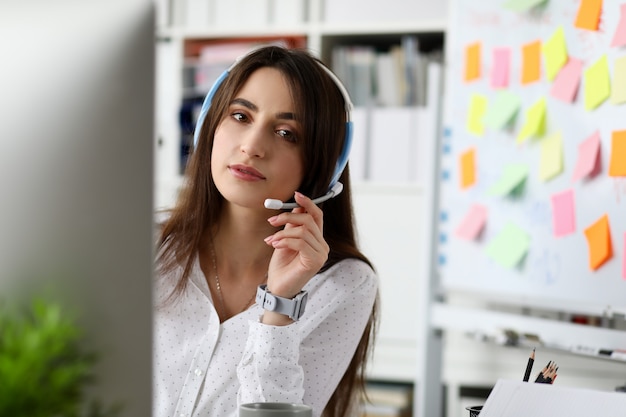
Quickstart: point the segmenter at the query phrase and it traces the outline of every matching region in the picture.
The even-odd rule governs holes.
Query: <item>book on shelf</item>
[[[331,67],[333,71],[345,86],[349,93],[352,101],[355,106],[368,106],[373,103],[374,95],[374,83],[376,59],[376,52],[373,47],[354,45],[352,46],[344,46],[332,48],[332,60]]]
[[[436,141],[439,130],[442,90],[443,64],[429,55],[420,59],[420,77],[416,75],[413,79],[422,78],[420,92],[422,105],[406,105],[398,104],[399,92],[403,90],[398,83],[388,83],[389,95],[394,97],[385,102],[386,106],[377,106],[368,98],[371,90],[356,95],[356,105],[353,115],[355,137],[354,148],[351,157],[351,170],[352,178],[357,181],[370,181],[382,183],[421,184],[426,177],[427,162],[431,155],[424,155],[430,151],[430,144]],[[340,57],[335,56],[334,64],[338,65],[335,70],[347,75],[350,83],[350,66],[343,60],[350,55],[342,53]],[[381,67],[387,65],[391,72],[391,54],[379,54],[377,58],[378,74],[382,74]],[[368,48],[359,52],[369,54],[374,49]],[[345,88],[355,88],[352,83]],[[385,76],[388,81],[394,76]]]
[[[400,38],[398,43],[390,45],[385,51],[370,45],[338,45],[332,48],[332,69],[345,84],[355,106],[426,106],[428,79],[428,66],[431,61],[439,59],[438,54],[427,54],[420,52],[418,37],[413,35],[405,35]]]
[[[306,41],[304,37],[279,37],[271,38],[257,37],[207,41],[203,40],[190,40],[185,43],[185,58],[183,68],[184,97],[206,94],[217,78],[235,62],[240,57],[261,46],[276,45],[291,48],[303,46]]]

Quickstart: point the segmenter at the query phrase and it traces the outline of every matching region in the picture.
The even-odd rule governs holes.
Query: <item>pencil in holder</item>
[[[472,406],[466,407],[466,411],[467,409],[469,412],[469,417],[478,417],[483,407],[482,405],[477,405],[479,406]]]

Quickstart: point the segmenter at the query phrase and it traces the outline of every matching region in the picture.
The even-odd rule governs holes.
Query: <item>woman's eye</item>
[[[297,138],[296,137],[291,131],[284,129],[278,129],[276,132],[280,137],[288,141],[292,142],[296,142]]]
[[[232,114],[233,119],[234,119],[240,122],[244,122],[247,121],[247,117],[244,113],[238,112],[236,112]]]

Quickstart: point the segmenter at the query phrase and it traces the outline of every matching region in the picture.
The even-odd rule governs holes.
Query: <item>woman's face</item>
[[[215,133],[211,160],[212,174],[217,188],[226,200],[234,204],[256,209],[263,208],[264,200],[268,198],[287,200],[291,198],[303,179],[303,161],[301,140],[302,130],[288,86],[281,72],[274,68],[264,67],[253,72],[229,105],[226,117],[221,121]]]

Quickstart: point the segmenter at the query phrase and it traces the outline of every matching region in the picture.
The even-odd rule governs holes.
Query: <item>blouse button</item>
[[[196,376],[200,376],[204,373],[203,372],[201,369],[197,368],[196,368],[194,372]]]

